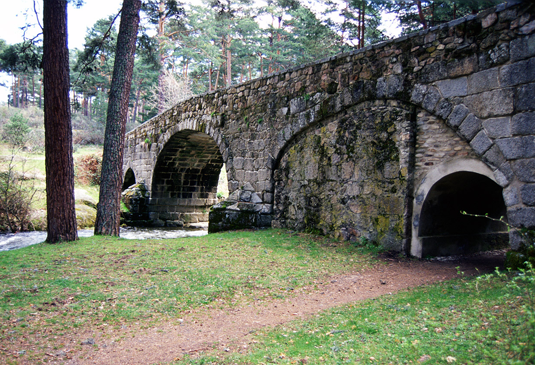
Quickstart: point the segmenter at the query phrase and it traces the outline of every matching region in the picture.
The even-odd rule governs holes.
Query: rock
[[[96,219],[96,213],[97,213],[96,209],[90,207],[82,204],[75,205],[77,224],[78,228],[81,229],[85,228],[94,227]]]
[[[92,208],[96,209],[97,204],[98,202],[93,197],[89,195],[87,191],[77,188],[79,189],[75,189],[75,202],[81,204],[86,205]]]

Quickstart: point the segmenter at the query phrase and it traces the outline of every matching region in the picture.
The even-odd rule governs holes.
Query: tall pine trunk
[[[123,161],[125,128],[128,111],[128,104],[131,86],[134,62],[134,58],[139,22],[139,13],[141,5],[141,0],[124,0],[123,5],[117,43],[113,75],[110,89],[105,136],[101,177],[99,201],[97,208],[97,216],[95,226],[95,234],[119,236],[120,218],[120,198],[123,179],[123,171],[122,167]]]
[[[44,107],[45,143],[46,187],[47,201],[47,242],[52,243],[78,240],[75,210],[74,187],[74,171],[72,151],[72,134],[69,98],[69,55],[67,45],[67,0],[44,0],[43,13],[43,62]]]

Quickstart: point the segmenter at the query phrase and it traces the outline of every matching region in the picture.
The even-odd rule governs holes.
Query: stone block
[[[453,106],[448,100],[444,99],[442,99],[438,104],[436,107],[435,112],[436,115],[444,120],[446,120],[449,115],[451,114],[453,107]]]
[[[511,125],[511,135],[535,135],[535,112],[528,112],[526,113],[517,114],[512,118]]]
[[[426,85],[416,84],[413,89],[411,95],[411,102],[415,103],[416,104],[420,104],[422,103],[427,91],[427,87]]]
[[[484,29],[489,27],[493,25],[497,20],[497,14],[494,12],[491,13],[482,19],[481,24]]]
[[[498,169],[494,171],[494,174],[497,182],[500,186],[505,187],[511,182],[515,175],[513,171],[509,162],[504,162]]]
[[[254,159],[250,158],[245,158],[244,161],[243,168],[246,170],[253,170],[254,168],[253,163],[254,165]]]
[[[465,118],[469,113],[469,109],[465,106],[461,104],[454,107],[453,110],[448,117],[447,122],[451,127],[455,128],[455,129],[459,127]]]
[[[479,156],[483,155],[492,145],[492,140],[489,139],[485,131],[481,130],[472,140],[470,143],[470,145]]]
[[[493,118],[483,121],[483,126],[487,133],[490,138],[502,138],[511,136],[511,117],[502,117],[500,118]]]
[[[535,157],[535,136],[525,136],[521,137],[517,137],[505,138],[496,140],[496,143],[499,147],[506,159],[511,160],[511,159],[528,158]]]
[[[502,87],[515,86],[520,84],[527,83],[535,81],[535,58],[530,59],[501,67],[499,76],[500,80],[500,84]]]
[[[524,59],[531,57],[535,55],[535,34],[528,35],[530,36],[515,39],[510,42],[510,53],[511,61],[516,61]]]
[[[515,94],[514,103],[515,101],[515,111],[530,111],[535,110],[535,82],[530,84],[522,85],[516,89]]]
[[[290,102],[290,113],[291,115],[304,111],[306,107],[306,102],[304,99],[304,97],[301,97],[293,99]]]
[[[510,207],[518,204],[519,202],[519,198],[517,192],[517,188],[515,187],[510,186],[504,189],[503,190],[503,194],[504,202],[507,207]]]
[[[513,111],[513,106],[514,94],[513,89],[509,88],[510,89],[498,89],[469,96],[465,98],[465,103],[469,109],[473,112],[480,118],[486,118],[511,114]]]
[[[512,209],[508,210],[507,214],[509,223],[510,224],[515,227],[522,227],[530,229],[535,229],[535,207],[528,207],[524,208],[520,208]]]
[[[512,169],[520,181],[524,182],[528,182],[532,183],[535,182],[535,157],[530,159],[522,159],[516,160],[511,162]]]
[[[425,66],[421,74],[421,81],[426,83],[433,82],[439,80],[448,78],[448,72],[447,68],[443,62],[435,62]]]
[[[535,184],[526,184],[519,190],[521,191],[521,195],[522,203],[529,206],[535,206]]]
[[[520,28],[520,32],[523,34],[528,34],[532,33],[535,29],[535,20],[526,24]]]
[[[448,63],[447,68],[447,73],[450,78],[454,78],[471,74],[477,69],[478,65],[478,59],[476,55],[472,55],[474,56],[467,57],[455,62]]]
[[[498,79],[499,71],[497,67],[490,69],[478,72],[469,76],[467,84],[468,90],[468,94],[474,94],[492,90],[499,87]]]
[[[441,98],[441,96],[437,88],[433,87],[429,87],[425,96],[422,103],[422,107],[427,110],[431,112],[433,112],[438,102]]]
[[[497,168],[503,164],[506,160],[498,146],[495,144],[484,154],[483,159],[483,161],[492,166],[495,168]]]
[[[481,128],[481,123],[480,119],[473,114],[469,114],[464,120],[459,127],[459,131],[462,137],[469,141],[470,141],[474,138]]]
[[[377,94],[377,98],[381,99],[382,98],[391,98],[395,96],[403,90],[403,77],[399,75],[389,75],[391,76],[382,77],[377,80],[377,88],[376,90]]]
[[[244,159],[241,157],[237,157],[235,158],[234,158],[232,163],[234,167],[234,169],[241,170],[239,169],[243,169],[244,165]]]
[[[444,80],[438,81],[436,84],[441,93],[444,98],[449,98],[453,97],[466,96],[468,92],[468,84],[467,77],[461,77],[456,79]]]

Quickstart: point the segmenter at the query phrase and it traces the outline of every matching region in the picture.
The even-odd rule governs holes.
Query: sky
[[[78,9],[73,6],[69,5],[68,12],[68,42],[69,48],[83,48],[84,40],[87,29],[93,26],[96,21],[109,16],[117,14],[122,4],[122,0],[85,0],[84,5]],[[0,14],[0,39],[4,39],[9,44],[13,44],[21,42],[24,36],[28,39],[33,37],[41,32],[38,26],[36,25],[24,33],[20,28],[27,24],[37,24],[33,0],[9,0],[3,2]],[[5,83],[7,86],[0,86],[0,103],[7,102],[7,96],[9,92],[8,86],[11,85],[10,77],[4,73],[0,73],[0,83]],[[396,26],[392,19],[385,19],[382,28],[389,29],[388,35],[392,36],[396,34]],[[37,14],[41,17],[42,10],[41,8],[42,0],[35,0]]]
[[[116,14],[120,9],[123,0],[86,0],[84,5],[78,9],[70,5],[68,9],[68,42],[69,48],[83,48],[84,40],[87,29],[93,26],[97,20]],[[33,5],[33,0],[10,0],[3,2],[0,14],[0,39],[4,39],[9,44],[13,44],[21,42],[24,36],[24,32],[20,28],[27,24],[35,24],[37,23]],[[0,86],[0,102],[7,102],[8,88]],[[31,38],[41,32],[37,25],[27,31],[26,38]],[[10,85],[10,77],[4,73],[0,73],[0,82]],[[42,1],[36,0],[37,12],[41,17],[42,11],[41,7]]]

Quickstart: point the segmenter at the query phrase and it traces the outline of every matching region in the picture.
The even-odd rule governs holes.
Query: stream
[[[166,239],[203,236],[208,234],[207,229],[207,223],[184,228],[147,228],[131,227],[121,228],[120,233],[120,238],[141,240],[150,239]],[[5,251],[17,249],[40,243],[45,241],[48,233],[44,231],[32,231],[27,232],[0,234],[0,251]],[[93,236],[93,229],[83,229],[78,231],[78,237],[88,237]]]

